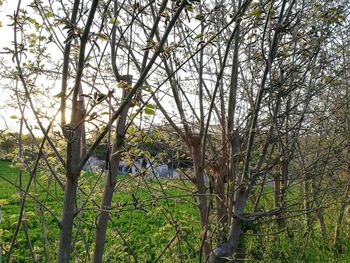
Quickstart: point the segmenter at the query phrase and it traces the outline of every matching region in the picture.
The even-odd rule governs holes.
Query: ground
[[[144,178],[140,176],[119,176],[108,228],[104,262],[135,262],[135,258],[140,262],[199,262],[200,235],[198,211],[196,205],[195,191],[190,181],[183,180],[157,179]],[[342,236],[342,254],[335,254],[331,240],[336,210],[325,210],[325,218],[327,222],[329,240],[322,240],[316,219],[313,234],[308,234],[304,227],[304,214],[289,219],[287,228],[279,232],[274,223],[253,222],[244,226],[246,230],[244,243],[246,261],[255,262],[350,262],[349,237],[345,230]],[[58,223],[62,209],[63,191],[45,172],[40,171],[32,184],[26,201],[24,218],[13,253],[13,262],[33,262],[25,233],[26,229],[33,248],[33,252],[42,262],[55,261],[59,235]],[[81,187],[78,193],[77,206],[81,207],[84,203],[84,208],[75,221],[73,262],[88,262],[93,250],[94,227],[101,196],[103,179],[94,187],[95,181],[104,174],[85,173],[80,177]],[[14,185],[25,187],[30,176],[24,171],[20,177],[20,170],[8,161],[0,161],[0,203],[2,215],[0,225],[0,243],[3,248],[1,256],[5,256],[4,250],[8,249],[17,224],[21,200],[18,189]],[[273,205],[271,186],[267,186],[262,202],[267,209]],[[301,196],[297,188],[288,193],[289,202],[295,202]],[[47,236],[47,252],[45,249],[43,236]],[[344,229],[348,229],[349,225],[344,225]],[[86,195],[91,196],[86,202]],[[247,209],[252,208],[249,203]],[[213,223],[212,229],[216,229]]]

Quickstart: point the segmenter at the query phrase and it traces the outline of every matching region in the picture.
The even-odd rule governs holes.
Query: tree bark
[[[316,179],[314,175],[311,180],[312,180],[312,187],[313,199],[315,200],[316,208],[316,215],[319,222],[323,241],[326,245],[327,241],[327,237],[326,226],[324,220],[322,209],[320,208],[321,204],[321,199],[317,197],[318,193],[318,189],[319,190],[316,184]]]
[[[82,127],[83,117],[84,115],[80,113],[85,110],[84,108],[84,104],[82,100],[78,100],[76,104],[77,105],[76,110],[75,119],[73,129],[67,133],[67,157],[66,178],[67,178],[65,186],[64,201],[62,218],[61,223],[61,233],[60,237],[58,253],[57,257],[57,261],[61,263],[65,262],[69,262],[71,252],[72,240],[72,231],[74,218],[76,215],[76,196],[78,184],[78,180],[81,172],[80,166],[81,154],[81,145]]]
[[[225,172],[222,168],[216,176],[216,180],[214,188],[215,189],[216,207],[216,216],[218,227],[218,245],[224,244],[222,243],[226,241],[225,232],[226,234],[227,220],[228,216],[227,215],[227,209],[225,199],[225,184]]]
[[[279,170],[276,175],[274,184],[275,190],[274,188],[275,194],[275,208],[281,208],[281,212],[276,216],[277,224],[280,230],[286,227],[286,221],[283,217],[284,211],[286,207],[286,203],[285,196],[287,187],[288,175],[288,160],[284,159],[280,162],[279,166]]]
[[[243,211],[247,200],[245,193],[245,189],[246,188],[242,187],[236,191],[235,196],[235,203],[233,213],[233,217],[231,225],[229,240],[222,245],[217,247],[210,255],[209,260],[208,258],[208,263],[218,263],[225,262],[228,258],[232,257],[237,250],[242,236],[242,227],[241,229],[242,220],[239,218],[243,215]]]
[[[304,204],[306,229],[308,230],[311,225],[310,210],[310,186],[309,177],[305,171],[304,175],[303,192],[304,201],[303,199]]]
[[[95,241],[94,262],[102,262],[105,242],[106,238],[106,234],[108,221],[109,217],[109,213],[108,209],[110,209],[112,202],[113,195],[115,187],[117,180],[117,175],[119,167],[120,157],[121,157],[119,152],[123,146],[125,133],[126,124],[128,113],[131,103],[129,103],[123,110],[121,114],[117,123],[116,134],[116,139],[113,143],[111,152],[109,158],[109,166],[108,173],[105,179],[105,183],[101,206],[102,210],[98,218],[96,228],[95,237]],[[132,80],[132,76],[126,76],[127,80],[127,85],[131,85]]]
[[[77,176],[67,177],[67,181],[65,185],[64,202],[63,213],[61,223],[61,231],[57,261],[61,263],[69,262],[71,251],[72,231],[73,225],[73,221],[75,216],[76,210],[75,202],[78,180]]]
[[[209,243],[207,239],[208,215],[208,209],[204,173],[202,162],[202,156],[201,149],[200,138],[193,136],[190,141],[191,145],[191,151],[193,159],[194,169],[195,184],[197,189],[198,195],[198,206],[200,214],[200,219],[203,242],[203,248],[205,257],[208,257],[210,253],[210,247]]]
[[[341,252],[340,239],[340,233],[341,227],[343,220],[346,208],[350,203],[350,199],[346,199],[348,200],[343,200],[340,208],[338,216],[337,221],[335,228],[334,236],[334,240],[333,242],[336,253],[339,252]],[[343,197],[344,196],[347,197],[349,189],[350,183],[346,186]]]

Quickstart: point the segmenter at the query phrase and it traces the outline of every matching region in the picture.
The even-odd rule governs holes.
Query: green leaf
[[[169,18],[169,12],[166,10],[164,11],[159,15],[162,17]]]
[[[153,142],[152,138],[148,137],[147,136],[144,140],[145,143],[152,143]]]
[[[119,25],[120,23],[120,22],[116,17],[112,17],[109,22],[111,24],[115,25]]]
[[[55,95],[53,96],[56,98],[62,98],[64,96],[64,92],[61,92]]]
[[[154,109],[156,107],[152,104],[146,104],[145,107],[146,108]]]
[[[37,22],[34,18],[28,17],[28,21],[32,24],[36,24]]]
[[[145,114],[150,115],[154,115],[155,113],[155,106],[152,104],[146,104],[144,110]]]
[[[143,87],[142,85],[142,90],[149,92],[153,92],[152,88],[150,86],[146,85],[144,85]]]
[[[204,20],[205,16],[203,14],[199,14],[195,16],[195,20],[196,19],[200,21]]]
[[[192,12],[193,12],[193,7],[190,3],[190,5],[186,5],[186,7],[185,7],[187,11]]]
[[[5,205],[9,203],[6,199],[0,199],[0,207]]]
[[[151,155],[149,151],[144,151],[144,156],[149,159],[150,157],[151,159]]]
[[[194,39],[203,39],[205,35],[202,33],[200,33],[196,35]]]
[[[17,116],[15,115],[11,115],[10,118],[13,119],[17,119]]]
[[[260,17],[263,12],[264,11],[260,8],[255,8],[257,9],[253,9],[250,13],[250,15],[257,17]]]
[[[137,137],[131,138],[133,139],[130,141],[135,143],[140,141],[140,138],[136,136]]]
[[[151,108],[144,108],[144,110],[145,114],[150,115],[154,115],[155,114],[155,110]]]
[[[96,35],[101,39],[105,41],[109,41],[109,37],[107,35],[100,32],[96,33]]]
[[[135,129],[136,130],[134,126],[130,126],[128,129],[128,133],[131,134],[135,133]]]

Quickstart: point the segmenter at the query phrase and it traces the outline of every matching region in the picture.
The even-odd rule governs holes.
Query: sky
[[[0,87],[0,131],[5,129],[6,127],[13,131],[18,131],[19,127],[19,119],[14,118],[14,116],[20,117],[20,110],[12,107],[7,107],[8,101],[12,101],[10,94],[12,93],[4,88],[3,85],[8,84],[3,78]],[[14,0],[5,0],[4,4],[0,8],[0,19],[2,26],[0,29],[0,34],[1,38],[0,45],[0,51],[3,52],[5,47],[9,47],[13,48],[12,43],[14,38],[13,27],[10,26],[11,22],[8,16],[9,14],[13,14],[17,8],[18,1]],[[25,114],[31,125],[36,125],[34,115],[31,110],[27,107]],[[14,66],[13,62],[11,59],[11,55],[1,54],[2,58],[6,59],[7,63],[12,66]],[[32,1],[29,0],[21,0],[21,7],[25,7],[27,5]],[[40,85],[46,85],[48,81],[44,79],[42,80],[39,79]],[[38,130],[34,130],[32,131],[38,135],[42,133]],[[30,8],[25,9],[28,11],[33,10]],[[45,104],[45,99],[44,97],[42,103]],[[42,120],[45,126],[45,120]],[[47,110],[50,107],[46,107]],[[53,110],[51,113],[53,116]],[[44,106],[42,109],[45,110]],[[59,93],[57,91],[55,94]],[[47,103],[49,102],[47,99]]]
[[[10,46],[13,39],[13,29],[9,26],[10,22],[9,18],[6,16],[9,14],[13,14],[16,8],[18,1],[12,0],[6,0],[0,8],[0,19],[2,26],[0,29],[0,34],[1,38],[0,45],[0,51],[3,52],[3,48]],[[17,120],[12,119],[9,117],[18,114],[15,110],[8,107],[6,107],[6,103],[10,98],[9,93],[0,85],[1,92],[0,101],[0,130],[4,129],[6,125],[5,124],[5,119],[7,124],[11,129],[15,129],[17,125]],[[4,57],[7,55],[2,55],[0,56]],[[11,59],[8,63],[12,63]],[[5,80],[2,80],[2,85]],[[28,1],[23,1],[26,2]]]
[[[19,127],[19,119],[14,118],[14,116],[20,117],[20,113],[19,109],[15,109],[7,106],[9,100],[11,102],[11,92],[2,87],[6,84],[6,80],[2,80],[0,84],[0,131],[5,129],[6,127],[13,131],[18,131]],[[13,27],[10,26],[11,22],[8,16],[10,14],[14,14],[15,10],[17,9],[18,1],[14,0],[5,0],[4,4],[0,8],[0,19],[2,26],[0,29],[0,34],[1,38],[0,45],[0,52],[3,52],[5,47],[9,47],[13,48],[12,43],[14,38]],[[60,85],[60,81],[57,81],[54,85],[51,80],[49,85],[46,79],[40,80],[36,81],[41,85],[55,86],[53,91],[55,94],[59,94]],[[25,112],[26,118],[33,126],[36,125],[35,118],[28,106]],[[11,55],[1,54],[2,58],[6,60],[9,65],[14,66],[13,62],[11,59]],[[58,51],[54,48],[54,52],[50,52],[53,58],[61,59],[61,53],[54,53]],[[45,110],[50,111],[49,115],[54,115],[55,110],[50,110],[49,107],[42,107],[41,110]],[[28,0],[22,0],[21,7],[25,7],[27,5],[32,1]],[[33,130],[35,134],[39,135],[43,134],[38,130]],[[45,98],[40,102],[45,104]],[[28,11],[33,10],[30,8],[25,9]],[[66,114],[69,115],[69,110]],[[42,120],[46,125],[45,120]],[[55,90],[57,86],[57,93]],[[58,107],[56,104],[56,110]],[[46,101],[49,103],[49,100]],[[69,119],[69,116],[66,117]]]
[[[7,15],[14,13],[18,5],[18,1],[14,0],[5,0],[4,4],[0,8],[0,20],[2,24],[2,27],[0,27],[0,34],[1,38],[0,45],[0,52],[3,52],[5,47],[12,47],[12,43],[14,38],[13,33],[13,29],[10,25],[11,22]],[[0,131],[4,129],[7,125],[9,129],[14,131],[18,131],[19,125],[18,126],[19,121],[18,119],[14,119],[13,116],[20,116],[19,110],[6,106],[8,101],[10,100],[10,92],[3,88],[3,85],[7,83],[3,79],[0,88],[1,93],[0,100]],[[26,116],[28,120],[31,120],[33,125],[35,125],[34,116],[29,108],[26,111]],[[14,66],[11,59],[11,55],[4,55],[3,53],[2,57],[6,59],[10,66]],[[23,7],[30,3],[30,0],[22,0],[21,5]],[[135,78],[139,74],[135,72]],[[32,10],[29,7],[27,10],[28,11]],[[42,80],[41,82],[45,83],[45,80]],[[38,135],[42,133],[39,130]],[[59,93],[59,87],[58,90],[56,94]],[[61,54],[56,54],[56,55],[61,56]],[[52,54],[54,58],[55,54]],[[62,57],[58,57],[59,60]]]
[[[17,7],[18,1],[14,0],[5,0],[5,2],[0,8],[0,20],[3,26],[0,29],[0,34],[1,38],[0,45],[0,51],[3,51],[3,48],[6,47],[11,46],[11,42],[13,41],[13,29],[10,25],[9,27],[10,21],[7,15],[9,14],[13,14]],[[5,127],[5,121],[11,130],[18,130],[18,120],[9,117],[15,115],[19,116],[20,115],[18,110],[4,106],[10,98],[9,93],[5,90],[1,90],[0,101],[0,130],[3,130]],[[34,118],[33,114],[31,114],[28,108],[26,114],[27,119],[32,120],[34,125]],[[22,6],[24,6],[31,2],[30,0],[22,0]],[[11,60],[11,56],[7,56],[8,58],[8,63],[13,65],[13,62]],[[196,96],[193,96],[194,101],[194,105],[198,104],[196,101]],[[134,73],[135,79],[138,77],[138,73],[136,72]],[[61,52],[55,56],[60,56],[59,59],[61,59]],[[169,111],[172,111],[170,103],[169,105]],[[32,10],[29,7],[27,10],[28,11]],[[41,81],[39,81],[45,83],[45,80]],[[193,98],[189,94],[190,99]],[[1,56],[6,57],[6,54]],[[192,81],[188,83],[193,84]],[[58,90],[55,94],[56,94],[60,91]],[[4,89],[1,87],[0,85],[0,89]],[[1,83],[3,86],[4,82]],[[167,99],[166,97],[163,101]]]

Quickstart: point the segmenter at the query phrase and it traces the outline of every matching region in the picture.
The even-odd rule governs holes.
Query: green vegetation
[[[0,263],[5,254],[6,262],[181,262],[220,263],[230,261],[276,262],[321,262],[350,261],[349,242],[350,172],[350,51],[350,0],[325,1],[265,0],[210,0],[104,1],[100,0],[14,1],[0,1],[3,13],[0,23],[5,31],[1,45],[0,159],[12,160],[1,162],[1,230]],[[181,172],[182,180],[159,179],[148,176],[153,168],[165,177],[170,167]],[[137,166],[137,172],[124,176],[118,175],[119,167],[126,167]],[[83,171],[88,163],[97,168],[92,174]]]
[[[185,182],[165,180],[161,183],[154,179],[133,178],[126,176],[120,176],[115,196],[107,235],[106,252],[105,259],[114,262],[124,262],[129,260],[129,253],[133,253],[140,262],[154,262],[174,236],[176,236],[172,243],[172,248],[166,250],[162,258],[172,258],[176,261],[180,261],[179,257],[188,262],[197,257],[198,248],[196,244],[201,244],[197,237],[199,232],[197,210],[194,197],[188,194],[189,182]],[[59,217],[63,200],[63,192],[52,180],[38,177],[35,187],[34,181],[29,193],[45,206],[44,216],[50,254],[54,259],[56,251],[59,232],[57,221]],[[17,222],[20,209],[20,196],[15,187],[1,179],[0,188],[3,218],[0,227],[2,234],[1,240],[4,248],[8,248]],[[76,225],[74,231],[81,227],[75,240],[76,244],[73,254],[73,258],[84,261],[86,257],[84,241],[91,246],[93,241],[95,216],[98,212],[95,205],[100,203],[102,183],[97,185],[83,211],[78,216],[84,222],[81,226]],[[45,262],[41,223],[38,212],[41,205],[28,196],[25,207],[25,221],[30,233],[30,238],[35,254],[40,255],[40,259]],[[24,231],[21,228],[13,256],[14,262],[31,262],[31,257]],[[0,161],[0,175],[14,184],[18,184],[19,172],[18,168],[12,167],[9,161]],[[78,208],[85,200],[86,195],[92,187],[96,178],[93,174],[85,173],[82,177],[85,183],[78,195]],[[22,173],[22,184],[26,185],[28,181],[28,173]],[[82,237],[81,230],[84,235],[85,241]],[[49,188],[50,195],[46,193]]]
[[[115,262],[134,262],[133,256],[140,262],[155,262],[158,256],[164,252],[159,262],[197,262],[200,241],[199,236],[198,214],[190,182],[177,180],[157,179],[146,179],[141,177],[119,176],[116,193],[114,197],[111,219],[108,226],[106,248],[104,257],[106,261]],[[323,240],[317,223],[315,223],[313,231],[307,231],[304,226],[304,214],[290,218],[286,229],[276,231],[276,224],[265,220],[245,223],[244,228],[246,233],[242,246],[245,250],[245,258],[257,262],[346,262],[350,257],[348,236],[342,236],[342,244],[343,254],[338,257],[331,245],[331,240]],[[42,223],[45,224],[50,259],[55,259],[59,229],[57,221],[60,216],[61,207],[63,200],[63,192],[54,182],[48,178],[38,176],[31,186],[25,207],[25,213],[23,226],[27,226],[34,253],[39,256],[41,262],[46,262],[43,240]],[[0,185],[0,199],[2,215],[2,220],[0,224],[1,242],[4,249],[8,249],[15,228],[17,224],[21,200],[17,189],[3,179],[10,180],[13,184],[20,185],[18,167],[13,167],[10,161],[0,161],[0,173],[2,177]],[[75,247],[72,256],[74,262],[83,262],[88,261],[85,244],[91,252],[93,242],[95,218],[98,212],[96,208],[100,201],[103,183],[98,183],[85,207],[78,216],[82,221],[75,224],[74,233],[79,233],[74,237]],[[21,227],[13,255],[13,262],[32,262],[24,227]],[[79,208],[85,201],[86,195],[91,190],[98,175],[86,173],[82,177],[84,188],[79,191],[77,203]],[[266,185],[263,204],[272,207],[273,193],[272,187]],[[337,211],[328,209],[324,212],[330,232],[335,224],[333,214]],[[300,194],[299,188],[295,187],[289,190],[288,198],[290,203],[295,202]],[[22,173],[22,186],[26,185],[28,181],[28,173]],[[44,218],[43,222],[39,210],[43,211]],[[251,203],[246,208],[251,210]],[[41,203],[34,201],[32,197]]]

